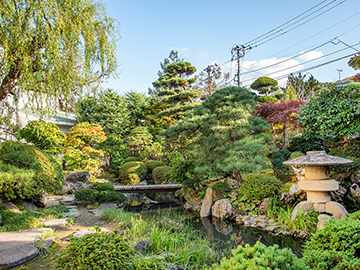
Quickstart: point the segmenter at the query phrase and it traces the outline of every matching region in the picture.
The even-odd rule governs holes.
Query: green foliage
[[[321,230],[316,231],[309,241],[305,243],[305,247],[303,261],[313,269],[315,270],[332,269],[360,269],[360,231],[359,212],[356,213],[350,214],[349,218],[346,217],[336,221],[331,219],[325,223],[325,227]]]
[[[93,182],[92,188],[93,188],[99,191],[115,191],[114,186],[110,183],[99,183],[95,182],[94,184]]]
[[[140,126],[138,126],[130,131],[130,134],[126,137],[126,141],[132,154],[138,156],[140,155],[140,152],[144,151],[145,147],[151,144],[153,140],[153,137],[149,132],[147,128]]]
[[[146,165],[142,162],[136,161],[131,161],[133,162],[128,162],[122,165],[119,170],[119,177],[121,181],[129,181],[129,175],[132,174],[137,174],[140,178],[141,179],[147,171]]]
[[[264,94],[268,95],[269,94],[279,89],[276,87],[278,84],[279,83],[275,80],[271,78],[267,77],[260,77],[252,83],[250,87],[253,89],[257,90],[260,94]]]
[[[132,185],[138,185],[140,183],[140,179],[138,175],[133,173],[128,175],[129,179],[129,184]]]
[[[165,182],[170,178],[169,173],[170,172],[172,168],[167,166],[161,166],[154,168],[154,170],[152,172],[152,176],[154,180],[155,183],[160,184],[164,183]]]
[[[104,154],[102,150],[97,150],[93,148],[95,144],[98,144],[105,141],[107,138],[102,130],[101,126],[94,124],[89,124],[88,122],[84,122],[78,124],[70,129],[70,132],[66,135],[65,146],[65,153],[64,158],[67,162],[66,163],[66,170],[86,170],[90,171],[92,175],[97,176],[99,175],[101,171],[100,166],[102,162],[102,158]]]
[[[0,198],[8,200],[14,200],[19,198],[23,199],[28,198],[36,198],[42,196],[43,192],[56,193],[61,191],[64,179],[64,175],[61,166],[56,162],[54,158],[43,152],[34,146],[17,142],[9,141],[0,144]]]
[[[289,158],[289,160],[291,160],[299,157],[304,156],[304,153],[300,152],[301,151],[297,151],[292,153],[291,154]]]
[[[167,154],[167,157],[169,166],[173,167],[177,165],[183,161],[184,159],[184,157],[179,152],[175,151],[176,152],[171,152]]]
[[[43,150],[47,153],[53,155],[58,155],[62,153],[61,147],[65,140],[65,134],[59,130],[59,128],[56,124],[43,121],[30,121],[24,128],[19,131],[21,138],[25,139],[29,143],[31,143],[40,149]]]
[[[125,196],[121,193],[115,191],[113,186],[111,190],[109,185],[98,184],[102,186],[93,186],[97,189],[84,189],[79,191],[75,193],[75,197],[77,201],[89,202],[92,203],[97,201],[100,202],[122,202],[126,200]]]
[[[211,187],[214,193],[217,198],[222,197],[226,192],[230,192],[231,190],[231,189],[228,183],[224,181],[225,182],[220,181],[218,182],[217,182]]]
[[[135,162],[133,161],[137,162],[141,162],[142,161],[141,158],[137,157],[127,157],[129,158],[125,158],[124,161],[125,163],[130,162]]]
[[[189,159],[191,160],[184,160],[178,163],[171,171],[171,179],[176,182],[180,183],[189,188],[191,188],[196,191],[199,191],[201,180],[202,182],[202,177],[203,175],[197,172],[196,169],[196,165],[197,165],[195,160]]]
[[[270,158],[276,178],[277,178],[283,182],[288,182],[293,174],[291,171],[289,166],[283,164],[283,162],[284,162],[290,158],[291,152],[287,150],[281,150],[279,151],[270,153],[268,156]]]
[[[19,213],[16,213],[10,210],[0,207],[0,214],[2,218],[2,224],[0,227],[0,232],[5,232],[27,230],[29,229],[45,227],[45,225],[38,220],[41,219],[46,219],[44,220],[59,218],[64,217],[60,214],[68,211],[64,205],[60,205],[58,206],[54,206],[36,211],[24,210]]]
[[[133,260],[134,248],[124,240],[122,236],[118,235],[116,231],[112,232],[107,232],[88,234],[82,237],[78,238],[71,237],[70,243],[65,250],[60,252],[53,261],[56,265],[56,269],[121,269],[128,270],[133,269],[132,262]]]
[[[115,53],[118,36],[118,24],[114,19],[107,16],[103,4],[92,1],[85,1],[71,0],[67,1],[43,0],[37,2],[18,0],[13,1],[5,0],[0,3],[2,14],[0,18],[0,25],[5,26],[0,28],[0,43],[4,53],[1,59],[0,102],[8,95],[20,96],[20,92],[28,92],[29,103],[35,103],[39,112],[44,110],[44,106],[49,109],[54,109],[54,97],[59,98],[64,104],[75,95],[82,96],[94,82],[98,84],[101,78],[112,76],[116,70],[117,66]],[[99,69],[96,75],[92,73],[95,66]]]
[[[263,174],[259,174],[250,177],[246,180],[240,188],[239,192],[239,201],[244,201],[249,202],[254,201],[260,201],[266,198],[270,198],[274,196],[279,192],[282,187],[282,183],[275,177]]]
[[[158,142],[154,142],[150,145],[146,146],[144,150],[140,153],[142,158],[145,160],[160,160],[163,158],[165,150],[165,148],[163,145],[163,143]]]
[[[149,105],[150,105],[151,98],[147,95],[132,91],[131,91],[127,93],[126,92],[125,98],[127,103],[126,107],[129,113],[130,119],[129,117],[130,123],[130,129],[132,129],[138,126],[146,126],[149,124],[145,122],[144,121],[146,117],[146,110]]]
[[[322,91],[311,99],[302,109],[300,113],[300,121],[299,123],[304,125],[306,129],[303,136],[307,134],[320,136],[331,135],[338,137],[348,137],[353,136],[356,132],[360,132],[360,110],[357,109],[360,105],[360,83],[353,83],[345,86],[331,87]]]
[[[309,151],[318,151],[323,150],[328,151],[328,149],[325,145],[325,142],[327,138],[326,136],[322,137],[307,134],[306,136],[293,137],[290,141],[287,149],[292,152],[301,152],[305,154]]]
[[[150,160],[145,163],[145,164],[149,173],[153,173],[152,172],[156,167],[165,166],[165,163],[161,161],[157,160]]]
[[[108,170],[109,172],[117,175],[119,167],[124,163],[124,159],[129,156],[129,151],[127,145],[121,137],[117,135],[113,134],[108,134],[107,136],[107,140],[96,145],[95,144],[95,148],[102,150],[105,154],[103,159],[105,164],[105,170]]]
[[[256,96],[255,100],[260,103],[268,103],[273,102],[277,102],[280,100],[275,96]]]
[[[123,209],[117,208],[110,208],[106,209],[102,212],[101,217],[110,223],[116,223],[121,225],[121,226],[130,228],[133,222],[136,218],[135,214],[128,212],[124,211]]]
[[[310,270],[310,268],[308,267],[295,256],[289,248],[279,249],[278,245],[271,246],[267,247],[259,241],[252,247],[247,243],[244,247],[240,245],[235,249],[232,252],[234,256],[230,258],[222,258],[220,265],[214,265],[208,268],[205,267],[204,269],[215,270],[228,270],[232,269],[243,270],[267,270],[271,269],[304,270]]]
[[[191,137],[191,141],[189,146],[190,150],[187,155],[199,161],[197,168],[198,171],[203,174],[213,173],[219,175],[235,174],[236,179],[241,183],[241,174],[254,173],[269,166],[264,154],[271,145],[272,137],[262,132],[270,129],[266,121],[257,116],[253,116],[252,113],[256,106],[255,95],[247,89],[235,87],[227,87],[218,90],[210,96],[190,113],[188,117],[177,122],[166,131],[166,136],[173,140],[185,140]]]

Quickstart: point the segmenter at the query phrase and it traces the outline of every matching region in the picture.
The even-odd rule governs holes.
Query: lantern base
[[[326,212],[332,214],[335,218],[340,219],[344,217],[349,217],[349,215],[345,207],[338,203],[332,201],[324,203],[312,203],[307,201],[303,201],[296,205],[291,215],[291,218],[294,219],[297,214],[301,211],[305,212],[309,211],[312,206],[315,211],[324,212]]]

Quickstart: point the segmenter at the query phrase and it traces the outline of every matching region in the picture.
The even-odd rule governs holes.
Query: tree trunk
[[[234,173],[235,178],[239,186],[240,187],[241,187],[244,181],[242,178],[241,173]]]
[[[283,133],[283,137],[282,135],[283,139],[283,148],[282,146],[283,150],[286,150],[286,122],[284,122],[283,130],[284,128]]]

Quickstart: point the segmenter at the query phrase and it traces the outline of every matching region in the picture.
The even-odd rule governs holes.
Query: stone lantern
[[[307,155],[284,162],[285,165],[298,165],[305,166],[305,179],[300,180],[298,184],[298,188],[306,191],[307,197],[307,201],[300,202],[294,209],[292,213],[293,218],[302,207],[304,211],[308,211],[312,206],[315,211],[331,213],[335,217],[339,219],[345,216],[349,216],[347,210],[340,204],[331,200],[330,191],[335,191],[339,189],[338,181],[329,178],[329,166],[332,165],[348,164],[353,162],[351,160],[329,155],[327,155],[325,151],[309,151]]]

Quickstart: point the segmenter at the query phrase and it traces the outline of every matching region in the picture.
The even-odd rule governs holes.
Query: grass
[[[111,208],[109,209],[105,209],[102,214],[101,217],[110,223],[117,223],[122,226],[125,227],[131,227],[133,220],[137,218],[136,217],[135,214],[127,212],[126,213],[123,209],[115,208]]]
[[[14,212],[6,209],[0,206],[0,214],[2,217],[2,226],[0,226],[0,232],[5,232],[25,230],[29,229],[45,227],[38,219],[46,219],[44,220],[59,218],[64,217],[60,214],[69,211],[64,205],[58,205],[60,206],[55,206],[43,209],[36,211],[24,210],[19,213]]]

